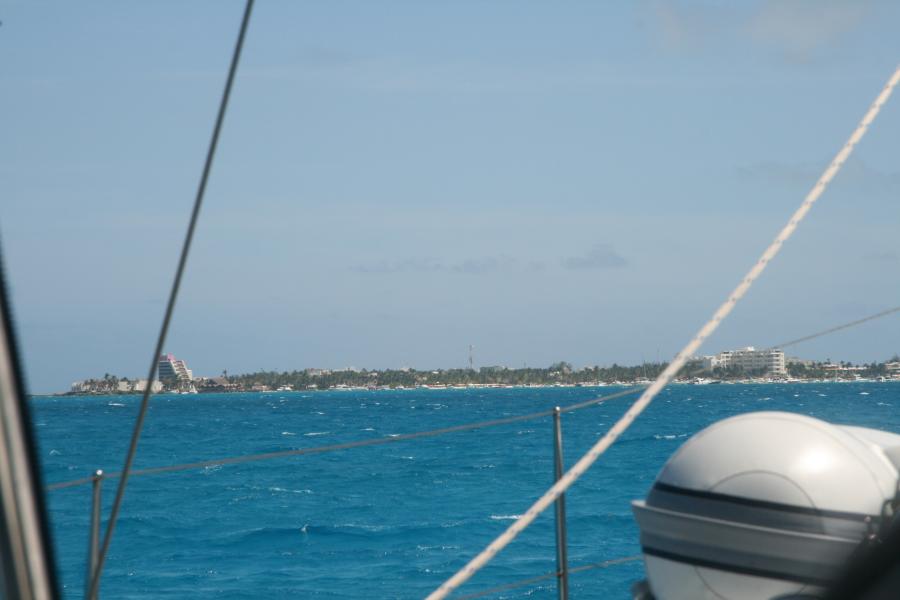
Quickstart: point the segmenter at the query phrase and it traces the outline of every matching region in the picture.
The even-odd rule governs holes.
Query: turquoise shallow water
[[[103,579],[102,595],[112,598],[422,598],[491,540],[546,489],[552,478],[552,426],[549,418],[374,447],[136,478],[131,481]],[[136,464],[137,468],[365,439],[541,410],[610,393],[615,388],[550,388],[542,389],[424,390],[171,396],[154,397]],[[686,438],[714,421],[739,413],[763,410],[787,410],[838,422],[900,432],[900,385],[887,383],[675,386],[663,392],[647,412],[567,495],[571,567],[636,554],[640,550],[629,501],[644,496],[664,461]],[[87,476],[95,469],[120,470],[138,403],[137,397],[34,398],[33,413],[47,483]],[[49,501],[58,564],[66,598],[82,598],[90,487],[51,491]],[[553,514],[546,513],[464,588],[462,594],[554,570]],[[563,416],[565,457],[571,463],[623,413],[631,398],[625,398]],[[572,598],[627,598],[630,584],[643,576],[640,561],[571,575]],[[553,580],[494,596],[505,598],[556,598]],[[113,495],[113,482],[106,483],[106,509]]]

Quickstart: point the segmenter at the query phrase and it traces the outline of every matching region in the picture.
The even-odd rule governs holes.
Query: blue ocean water
[[[111,598],[422,598],[460,567],[530,505],[552,481],[552,422],[549,418],[386,445],[135,478],[131,481],[102,582],[102,595]],[[611,387],[234,394],[154,397],[136,463],[138,468],[367,439],[549,409],[613,392]],[[792,411],[832,421],[900,432],[900,385],[888,383],[798,384],[673,386],[664,391],[632,428],[567,494],[570,566],[575,567],[639,553],[629,501],[644,496],[663,463],[686,438],[715,421],[739,413],[766,410]],[[124,397],[37,397],[31,402],[46,484],[87,476],[97,469],[119,471],[140,399]],[[57,561],[66,598],[82,598],[89,523],[90,485],[48,493]],[[462,595],[555,570],[553,516],[549,511],[461,590]],[[563,415],[564,452],[568,462],[574,461],[623,413],[633,396]],[[627,598],[630,583],[644,577],[640,561],[572,574],[572,598]],[[556,598],[555,582],[551,580],[498,594],[494,598]],[[104,499],[107,512],[114,492],[114,481],[106,482]]]

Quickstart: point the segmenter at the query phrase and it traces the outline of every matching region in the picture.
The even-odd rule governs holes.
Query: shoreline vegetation
[[[432,389],[498,387],[600,387],[610,385],[649,385],[666,367],[668,363],[648,363],[632,366],[586,367],[575,370],[571,364],[563,361],[544,368],[529,367],[517,368],[490,366],[473,369],[460,368],[454,369],[419,370],[409,368],[377,370],[347,368],[339,370],[309,369],[280,372],[266,371],[229,376],[226,371],[219,377],[199,377],[187,382],[164,382],[162,388],[154,393],[201,393],[405,389]],[[838,363],[805,361],[789,362],[784,376],[763,372],[749,372],[735,368],[705,370],[699,361],[688,362],[673,382],[679,384],[786,383],[876,381],[900,381],[900,358],[895,356],[889,361],[859,365],[844,362]],[[135,389],[137,381],[106,374],[101,378],[79,382],[79,389],[53,395],[64,396],[141,394],[144,388]]]

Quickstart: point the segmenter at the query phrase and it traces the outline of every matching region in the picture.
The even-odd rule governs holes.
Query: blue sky
[[[669,359],[704,321],[770,241],[856,124],[900,59],[900,4],[885,2],[682,3],[280,2],[260,0],[255,11],[182,293],[165,350],[184,358],[197,374],[314,367],[452,367],[466,364],[468,344],[474,344],[477,364],[541,365],[564,359],[579,365]],[[64,391],[73,380],[109,373],[143,377],[163,310],[241,13],[241,2],[0,4],[0,234],[30,386],[34,392]],[[894,98],[801,230],[704,350],[777,343],[900,304],[900,99]],[[880,360],[900,351],[900,318],[895,316],[799,346],[792,353],[811,358]]]

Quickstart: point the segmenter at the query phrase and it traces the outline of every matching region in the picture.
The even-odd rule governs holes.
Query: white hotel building
[[[764,372],[770,375],[786,375],[785,357],[783,351],[779,349],[772,349],[758,350],[750,346],[737,350],[725,351],[713,356],[706,356],[702,358],[704,368],[710,370],[717,368],[725,368],[734,367],[739,368],[746,372]]]
[[[169,383],[180,382],[189,382],[193,379],[191,370],[187,369],[185,361],[176,359],[173,354],[160,355],[158,366],[158,377],[160,381]]]

